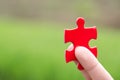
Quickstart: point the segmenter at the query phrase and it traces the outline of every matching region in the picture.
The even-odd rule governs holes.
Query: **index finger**
[[[89,73],[90,77],[94,80],[113,80],[113,78],[111,76],[104,68],[98,61],[95,57],[87,48],[83,47],[77,47],[75,50],[75,55],[78,60],[87,72]]]

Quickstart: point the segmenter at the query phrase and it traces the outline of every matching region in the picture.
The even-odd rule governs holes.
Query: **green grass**
[[[66,64],[64,58],[64,51],[67,47],[70,44],[64,44],[63,37],[63,29],[63,25],[56,24],[50,23],[35,23],[24,22],[12,20],[1,20],[0,25],[0,80],[78,80],[83,80],[82,74],[77,70],[75,64],[73,63]],[[119,70],[120,68],[120,61],[119,63],[120,57],[120,49],[119,51],[120,45],[120,32],[111,30],[109,30],[102,28],[102,29],[99,27],[98,41],[91,41],[90,44],[92,45],[96,45],[98,48],[99,60],[104,66],[112,75],[115,79],[115,80],[119,80],[120,78]]]

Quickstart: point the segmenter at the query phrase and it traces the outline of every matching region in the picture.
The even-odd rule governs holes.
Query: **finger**
[[[81,70],[82,75],[84,76],[86,80],[92,80],[90,76],[87,71],[83,70]],[[75,61],[74,62],[77,66],[79,62]]]
[[[87,71],[83,70],[81,70],[82,73],[86,80],[92,80],[90,76]]]
[[[91,80],[91,79],[88,73],[84,70],[81,71],[86,80]],[[72,43],[67,49],[68,51],[72,51],[74,47]],[[73,62],[77,65],[78,65],[78,62],[76,61]]]
[[[67,49],[68,51],[72,51],[74,47],[72,43]]]
[[[95,57],[87,48],[83,47],[77,47],[75,50],[75,55],[78,60],[84,68],[89,74],[92,79],[95,80],[113,80],[111,76],[110,75],[98,61]]]

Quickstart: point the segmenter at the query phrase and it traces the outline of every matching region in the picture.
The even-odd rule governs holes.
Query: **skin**
[[[86,80],[113,80],[113,78],[111,76],[106,70],[99,62],[91,52],[86,48],[82,46],[79,46],[75,48],[75,55],[78,61],[79,62],[75,61],[76,65],[79,63],[77,62],[81,63],[81,64],[84,68],[84,70],[81,70],[82,73]],[[73,49],[73,45],[70,45],[67,50],[71,51]]]

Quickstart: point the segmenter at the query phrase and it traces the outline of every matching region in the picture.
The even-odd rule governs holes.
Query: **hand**
[[[78,63],[79,62],[84,68],[84,70],[81,70],[82,73],[86,80],[113,80],[113,78],[111,76],[99,62],[95,57],[87,48],[80,46],[76,48],[75,51],[75,55],[78,61],[77,63],[76,60],[75,62],[77,65]],[[73,45],[70,45],[67,50],[71,51],[73,49]]]

